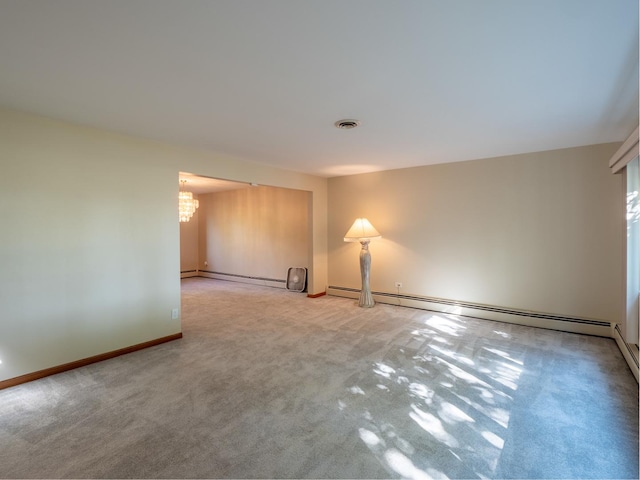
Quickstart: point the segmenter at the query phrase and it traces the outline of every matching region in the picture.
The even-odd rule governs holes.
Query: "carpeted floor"
[[[0,477],[5,478],[609,478],[638,478],[638,386],[613,340],[538,329],[379,304],[374,309],[360,309],[353,300],[331,297],[309,299],[304,295],[271,288],[215,280],[183,279],[183,339],[13,388],[0,391]]]

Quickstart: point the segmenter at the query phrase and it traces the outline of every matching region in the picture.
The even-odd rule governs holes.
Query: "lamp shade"
[[[366,218],[357,218],[344,237],[344,242],[355,242],[375,240],[381,238],[380,234]]]

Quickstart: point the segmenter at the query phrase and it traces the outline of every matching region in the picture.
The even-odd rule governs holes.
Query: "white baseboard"
[[[199,275],[197,270],[189,270],[187,271],[181,271],[180,276],[180,278],[187,278],[200,276]]]
[[[612,338],[611,322],[583,318],[571,317],[530,311],[518,310],[495,306],[469,303],[436,298],[403,295],[381,292],[372,292],[375,302],[415,308],[439,312],[466,316],[521,325]],[[327,294],[355,299],[359,298],[360,290],[330,285],[327,289]]]

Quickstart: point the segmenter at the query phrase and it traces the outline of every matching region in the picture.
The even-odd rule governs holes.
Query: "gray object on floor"
[[[306,267],[290,267],[287,272],[286,287],[287,290],[297,292],[302,292],[306,289],[307,271]]]

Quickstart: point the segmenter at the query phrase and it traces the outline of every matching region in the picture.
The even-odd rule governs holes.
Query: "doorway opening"
[[[197,276],[230,280],[285,289],[288,269],[292,267],[301,267],[309,270],[311,266],[311,192],[286,188],[251,184],[179,172],[179,180],[186,180],[183,189],[192,193],[200,205],[189,222],[180,222],[180,270],[181,278]]]

